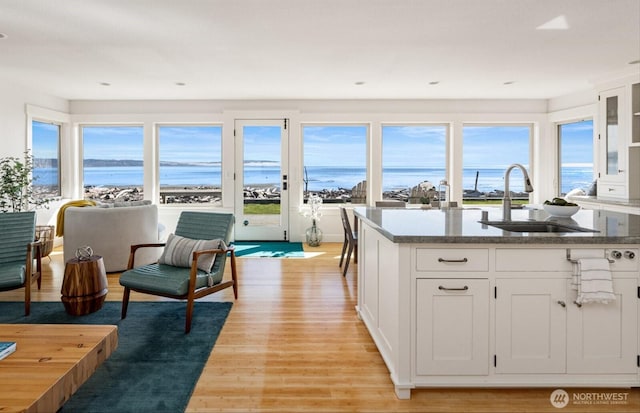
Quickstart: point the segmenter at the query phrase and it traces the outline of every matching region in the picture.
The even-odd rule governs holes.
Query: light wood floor
[[[570,393],[604,393],[621,392],[627,395],[626,405],[570,405],[560,410],[550,405],[549,396],[554,389],[425,389],[413,391],[411,400],[397,400],[389,374],[366,329],[356,316],[356,267],[352,264],[346,278],[342,277],[338,264],[341,244],[326,243],[316,248],[305,247],[308,257],[304,259],[238,258],[240,296],[231,311],[187,408],[188,412],[247,412],[251,411],[352,412],[640,412],[640,389],[565,389]],[[44,258],[45,273],[42,290],[34,292],[34,301],[60,300],[60,289],[64,268],[61,251],[55,250],[50,259]],[[118,283],[118,274],[110,274],[108,300],[121,301],[122,290]],[[23,290],[0,292],[0,301],[22,300]],[[222,301],[234,301],[229,289],[204,299]],[[132,300],[155,300],[159,298],[133,293]]]

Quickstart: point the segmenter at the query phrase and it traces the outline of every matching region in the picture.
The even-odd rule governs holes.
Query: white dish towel
[[[574,262],[572,282],[572,288],[578,291],[576,302],[579,304],[594,303],[601,303],[606,304],[616,299],[613,289],[612,279],[609,260],[605,258],[581,258]]]

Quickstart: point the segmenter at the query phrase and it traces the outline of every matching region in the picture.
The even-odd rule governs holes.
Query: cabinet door
[[[625,159],[626,153],[624,149],[626,145],[625,130],[624,87],[603,91],[599,97],[600,115],[599,113],[600,123],[599,139],[600,149],[600,166],[599,177],[607,182],[624,182],[625,165],[626,163]],[[598,186],[598,191],[600,196],[600,186]]]
[[[568,307],[567,316],[568,323],[567,354],[567,373],[573,373],[616,374],[637,372],[637,363],[636,359],[638,352],[637,336],[638,332],[638,302],[637,291],[638,283],[636,279],[624,279],[616,278],[614,282],[614,290],[616,294],[616,301],[605,304],[593,303],[585,304],[580,307],[573,303],[576,293],[570,290],[571,303],[567,303]]]
[[[416,332],[416,375],[488,375],[489,353],[488,349],[489,313],[489,282],[485,279],[421,279],[417,279]]]
[[[566,352],[566,278],[544,279],[521,279],[496,279],[496,373],[564,373]]]

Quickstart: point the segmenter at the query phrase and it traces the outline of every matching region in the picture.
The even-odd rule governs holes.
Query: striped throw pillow
[[[180,267],[185,267],[190,268],[194,251],[216,249],[225,247],[223,241],[219,239],[209,240],[196,240],[183,237],[173,234],[169,234],[164,250],[157,263]],[[215,258],[217,254],[208,254],[198,257],[197,268],[208,273],[211,271]]]

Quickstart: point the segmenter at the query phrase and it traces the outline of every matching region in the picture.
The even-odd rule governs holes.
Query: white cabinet
[[[591,303],[587,305],[579,306],[575,304],[576,291],[570,290],[570,300],[567,305],[567,373],[595,374],[637,373],[638,369],[637,363],[638,349],[636,336],[638,329],[638,304],[639,298],[637,294],[638,282],[637,278],[614,278],[614,291],[616,295],[616,301],[605,304]],[[633,276],[633,272],[628,275]]]
[[[619,86],[604,90],[599,93],[598,168],[598,188],[597,195],[599,199],[622,200],[640,198],[640,157],[640,112],[636,112],[640,104],[640,84],[635,82],[629,81]]]
[[[570,287],[571,266],[566,257],[567,250],[552,248],[530,248],[526,249],[498,248],[496,252],[496,271],[503,277],[514,278],[496,278],[496,304],[495,309],[496,331],[496,373],[634,374],[638,372],[638,279],[638,249],[625,247],[621,252],[632,253],[633,259],[621,257],[613,260],[611,267],[616,300],[605,304],[591,303],[580,306],[576,304],[577,292]],[[571,248],[572,257],[614,257],[615,248]],[[538,273],[541,277],[530,277]]]
[[[521,279],[496,279],[496,357],[495,361],[496,373],[563,373],[565,369],[566,345],[566,282],[565,278],[537,279],[519,278]]]
[[[419,387],[577,387],[610,386],[625,387],[640,386],[639,343],[640,299],[637,294],[640,281],[640,247],[636,244],[616,245],[568,244],[560,246],[541,243],[513,244],[393,243],[363,219],[359,235],[358,282],[358,312],[388,368],[398,398],[409,398],[413,389]],[[572,264],[567,258],[569,252],[569,258],[616,257],[611,267],[617,301],[606,304],[586,304],[579,308],[575,303],[576,292],[570,288]]]
[[[488,375],[489,366],[489,281],[485,279],[459,279],[443,278],[441,279],[418,279],[416,290],[417,294],[416,317],[416,375]]]

